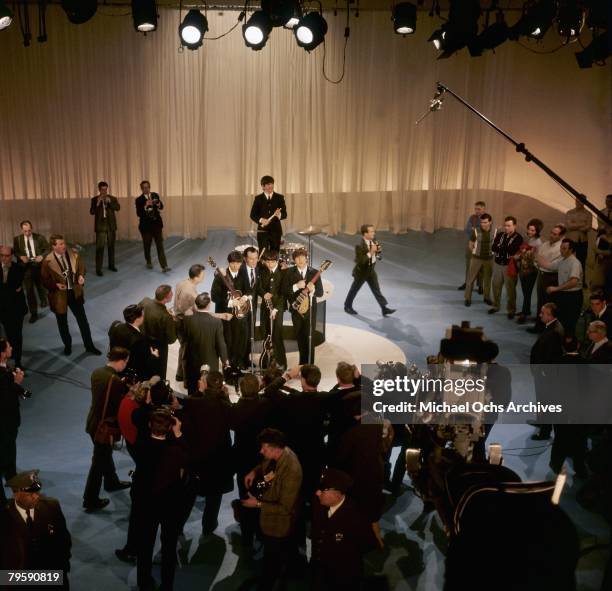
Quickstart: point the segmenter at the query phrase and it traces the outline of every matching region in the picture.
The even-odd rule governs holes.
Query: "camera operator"
[[[136,408],[132,410],[131,416],[131,420],[136,429],[137,434],[136,441],[146,440],[150,435],[149,421],[152,415],[156,410],[165,409],[175,413],[181,413],[181,405],[176,397],[172,388],[167,380],[162,380],[156,375],[141,385],[148,386],[149,390],[143,402]]]
[[[176,565],[176,547],[180,530],[184,504],[185,489],[183,481],[187,462],[181,430],[181,422],[167,409],[156,409],[151,415],[149,424],[150,436],[144,440],[137,442],[135,449],[136,469],[134,476],[133,509],[136,513],[139,536],[137,548],[137,583],[140,590],[153,590],[157,587],[151,573],[153,551],[158,529],[161,525],[161,550],[162,560],[161,569],[161,589],[172,589]]]
[[[25,375],[21,369],[11,370],[7,365],[7,360],[12,356],[12,348],[10,342],[4,338],[0,338],[0,505],[5,504],[6,498],[2,477],[7,481],[16,475],[16,443],[20,421],[20,397],[24,398],[29,394],[21,386]]]

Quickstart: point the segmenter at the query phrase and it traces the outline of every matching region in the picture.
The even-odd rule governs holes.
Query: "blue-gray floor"
[[[83,429],[90,400],[88,385],[90,372],[104,361],[84,354],[74,319],[69,320],[75,341],[72,358],[64,358],[54,317],[48,313],[33,326],[26,323],[24,333],[24,363],[27,369],[27,385],[35,394],[21,405],[23,418],[18,441],[18,464],[21,469],[40,468],[46,494],[60,499],[73,537],[72,588],[78,590],[122,590],[135,585],[135,569],[116,560],[113,550],[124,545],[129,501],[126,491],[111,494],[111,503],[105,511],[90,515],[81,511],[82,493],[90,460],[91,444]],[[330,257],[335,263],[326,276],[335,284],[335,296],[328,305],[328,322],[360,327],[389,338],[403,349],[408,359],[423,365],[426,355],[435,353],[447,326],[465,319],[484,328],[487,335],[501,346],[500,363],[526,363],[533,338],[502,315],[488,316],[478,295],[470,309],[463,307],[463,296],[455,289],[463,278],[464,234],[451,230],[429,234],[413,232],[399,236],[381,233],[379,237],[384,246],[384,260],[377,267],[384,294],[398,313],[383,319],[366,285],[354,304],[360,315],[353,317],[343,313],[343,300],[351,279],[354,236],[316,237],[313,262]],[[171,274],[145,270],[141,243],[118,243],[117,263],[119,273],[106,273],[102,279],[90,272],[86,286],[86,309],[98,348],[106,350],[108,327],[113,320],[120,319],[123,307],[153,293],[156,286],[165,282],[174,285],[186,276],[187,268],[211,255],[220,262],[233,246],[246,241],[227,231],[212,231],[206,241],[171,238],[166,241]],[[388,508],[381,523],[387,549],[368,556],[368,571],[386,576],[392,589],[406,590],[442,589],[445,536],[436,516],[421,517],[422,502],[409,490],[397,499],[388,498]],[[189,541],[188,563],[177,571],[176,589],[236,589],[256,573],[258,564],[241,554],[230,506],[233,494],[224,497],[219,528],[214,535],[200,541],[200,508],[194,511],[185,532]],[[543,479],[550,475],[548,469],[549,449],[528,440],[533,430],[527,426],[495,426],[491,438],[504,444],[506,465],[528,479]],[[571,479],[561,502],[576,524],[584,547],[605,539],[609,533],[602,519],[579,508],[574,499],[576,488]],[[580,561],[578,573],[579,588],[584,591],[599,591],[602,566],[608,556],[603,550],[586,554]],[[125,480],[132,465],[126,452],[114,453],[120,477]],[[93,248],[84,249],[89,270],[93,271]],[[203,289],[209,289],[213,278],[208,272]],[[291,241],[301,241],[301,236],[290,236]],[[294,589],[305,588],[296,582]]]

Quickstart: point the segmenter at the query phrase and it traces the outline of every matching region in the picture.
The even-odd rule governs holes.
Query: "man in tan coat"
[[[50,237],[51,252],[44,259],[41,266],[41,277],[43,284],[48,291],[49,306],[56,316],[58,327],[64,346],[64,355],[70,355],[72,351],[72,340],[68,326],[67,312],[69,307],[77,321],[86,351],[95,355],[102,354],[94,345],[84,307],[84,300],[85,266],[83,260],[75,250],[68,250],[63,235],[55,234]]]

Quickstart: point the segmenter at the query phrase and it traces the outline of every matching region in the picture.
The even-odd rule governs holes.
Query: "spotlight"
[[[154,31],[157,27],[157,13],[155,0],[132,0],[132,14],[134,26],[137,31],[145,33]]]
[[[272,25],[268,14],[261,11],[255,11],[243,26],[242,29],[243,37],[246,45],[254,50],[261,50],[265,45],[272,29]]]
[[[301,19],[294,29],[294,32],[298,46],[302,47],[307,51],[311,51],[323,42],[328,29],[326,21],[319,12],[310,12]]]
[[[301,17],[301,9],[297,0],[261,0],[261,10],[269,16],[272,27],[280,27],[293,28],[297,23]]]
[[[575,0],[567,0],[559,4],[558,21],[558,31],[560,36],[569,39],[577,36],[580,30],[582,21],[582,13]]]
[[[0,30],[7,28],[12,22],[13,17],[13,13],[5,4],[5,3],[0,0]]]
[[[83,24],[92,18],[95,14],[97,10],[97,0],[62,0],[62,6],[70,22],[74,24]]]
[[[522,36],[528,36],[537,39],[542,39],[551,25],[556,13],[556,5],[554,0],[540,0],[524,11],[522,16],[519,20],[510,30],[510,38],[515,40]]]
[[[468,44],[468,48],[471,56],[480,56],[485,49],[493,50],[508,39],[509,29],[504,19],[503,13],[501,11],[496,14],[496,22],[484,29],[472,43]]]
[[[454,53],[469,44],[473,43],[478,32],[478,22],[481,12],[479,0],[451,0],[448,20],[443,27],[443,41],[441,44],[442,53],[438,59],[448,58]]]
[[[303,15],[302,10],[300,4],[298,0],[292,0],[292,9],[291,14],[288,20],[285,24],[284,27],[288,29],[294,29],[301,19]]]
[[[436,50],[440,51],[443,47],[445,42],[446,34],[445,26],[441,27],[443,28],[438,29],[432,33],[427,42],[432,42]]]
[[[392,14],[392,19],[394,23],[394,27],[395,33],[402,35],[413,34],[416,28],[416,7],[414,4],[407,2],[403,2],[394,6]]]
[[[205,33],[208,31],[208,24],[206,16],[197,10],[193,9],[189,10],[179,27],[179,35],[182,45],[189,49],[194,50],[202,46]]]
[[[588,68],[592,67],[593,63],[599,62],[603,63],[612,53],[612,40],[610,30],[602,33],[598,36],[593,38],[590,44],[582,51],[575,54],[578,64],[580,68]]]

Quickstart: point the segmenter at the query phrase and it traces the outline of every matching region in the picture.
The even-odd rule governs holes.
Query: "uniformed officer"
[[[317,591],[352,591],[360,589],[363,575],[363,555],[378,545],[369,519],[346,494],[352,484],[352,479],[348,474],[340,470],[328,468],[323,473],[316,495],[319,502],[313,503],[312,528],[312,554],[311,563],[313,578],[313,589]]]
[[[13,491],[13,498],[4,506],[0,507],[0,569],[21,570],[63,570],[63,589],[69,589],[67,573],[70,569],[71,545],[71,538],[58,500],[40,495],[42,484],[38,476],[38,469],[17,474],[6,483]]]

